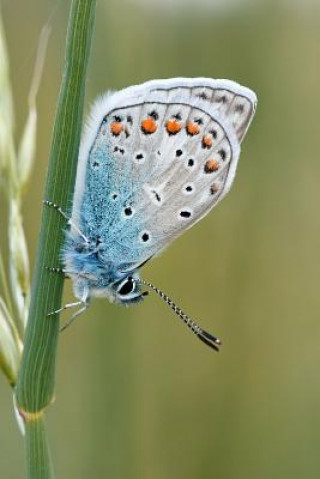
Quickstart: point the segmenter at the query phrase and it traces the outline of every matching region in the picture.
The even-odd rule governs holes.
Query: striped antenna
[[[197,323],[186,314],[166,295],[154,285],[145,281],[141,279],[133,280],[149,288],[157,294],[178,316],[197,337],[204,343],[216,351],[219,351],[219,346],[223,345],[219,339],[200,327]]]

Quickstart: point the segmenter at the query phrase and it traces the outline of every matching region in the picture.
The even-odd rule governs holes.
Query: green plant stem
[[[53,401],[59,320],[59,316],[47,317],[48,313],[57,310],[61,305],[63,285],[63,276],[49,273],[45,267],[60,265],[59,257],[64,238],[65,221],[55,210],[44,207],[41,225],[34,277],[32,286],[30,310],[25,340],[25,346],[17,384],[16,397],[18,408],[23,416],[30,418],[27,422],[32,422],[32,418],[37,416]],[[75,178],[82,120],[86,73],[93,30],[96,0],[73,0],[69,19],[65,63],[55,121],[46,182],[44,198],[58,204],[66,211],[68,202],[72,196]],[[30,478],[40,477],[35,470],[38,466],[34,448],[27,449],[27,453],[32,453],[33,457],[27,457],[28,474]],[[44,431],[41,429],[41,437],[44,438]],[[33,442],[40,445],[40,440]],[[38,434],[36,427],[34,434]]]
[[[25,443],[27,463],[26,465],[27,475],[28,479],[50,479],[55,476],[53,474],[53,469],[47,437],[43,415],[42,415],[25,423]]]

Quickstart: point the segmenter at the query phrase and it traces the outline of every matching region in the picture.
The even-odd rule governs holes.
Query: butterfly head
[[[136,273],[134,274],[130,274],[126,276],[116,283],[112,284],[111,288],[114,302],[126,305],[129,305],[141,302],[148,293],[141,291],[141,285],[139,281],[138,274]]]
[[[111,284],[109,280],[101,279],[82,278],[78,277],[74,284],[74,292],[77,297],[83,301],[87,302],[92,298],[107,298],[110,302],[120,304],[129,305],[141,302],[147,294],[147,292],[142,292],[139,278],[137,273],[132,273],[123,275]]]

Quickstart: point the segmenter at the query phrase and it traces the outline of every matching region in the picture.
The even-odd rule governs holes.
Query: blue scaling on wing
[[[82,199],[80,224],[79,228],[89,240],[99,248],[100,258],[107,263],[112,263],[117,267],[138,262],[145,254],[145,246],[136,240],[144,222],[142,212],[137,211],[135,197],[136,193],[141,187],[141,182],[138,177],[133,183],[133,165],[130,151],[123,152],[121,147],[110,144],[110,136],[106,135],[105,122],[103,122],[90,153],[86,168],[85,189]]]

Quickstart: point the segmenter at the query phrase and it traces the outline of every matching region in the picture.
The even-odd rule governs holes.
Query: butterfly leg
[[[43,204],[46,206],[53,208],[66,220],[67,220],[67,224],[73,228],[84,240],[85,242],[89,244],[90,242],[89,240],[80,230],[73,222],[69,216],[62,210],[60,206],[50,201],[44,199]]]
[[[58,314],[67,309],[84,304],[83,301],[76,301],[78,302],[70,303],[69,303],[57,310],[51,312],[46,315],[48,316],[52,316]]]
[[[69,272],[62,268],[49,267],[45,267],[45,268],[48,272],[53,273],[62,274],[67,277],[67,276],[69,273]]]
[[[51,273],[58,274],[62,274],[67,278],[68,278],[73,275],[74,277],[75,275],[78,277],[84,278],[90,280],[97,280],[98,278],[92,273],[88,272],[84,272],[76,273],[72,271],[69,271],[63,268],[47,267],[45,267],[46,270]]]
[[[81,315],[88,307],[88,303],[81,303],[85,305],[81,308],[75,313],[73,315],[70,319],[70,320],[65,323],[59,330],[59,332],[61,332],[63,331],[73,323],[77,317]]]
[[[58,330],[61,332],[67,328],[70,324],[74,322],[77,317],[85,311],[88,307],[88,302],[81,301],[77,301],[77,302],[67,304],[61,308],[57,310],[47,314],[47,316],[52,316],[60,313],[65,310],[76,306],[83,305],[83,307],[78,310],[65,325],[64,325]]]

